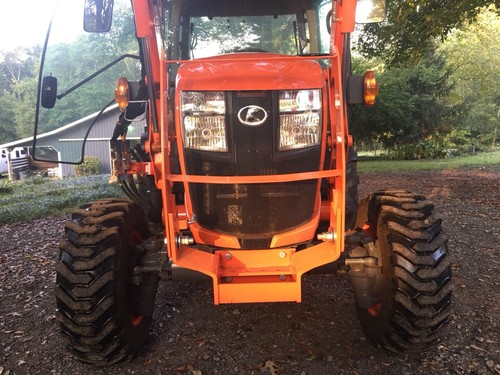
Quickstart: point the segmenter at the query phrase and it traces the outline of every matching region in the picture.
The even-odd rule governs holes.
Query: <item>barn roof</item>
[[[44,139],[58,134],[85,124],[87,123],[87,121],[95,118],[99,115],[100,111],[99,111],[63,126],[54,130],[38,135],[36,139]],[[23,147],[32,146],[33,142],[33,136],[29,137],[7,143],[4,144],[0,144],[0,148],[4,148]],[[115,104],[105,109],[102,113],[105,114],[114,111],[118,108],[118,104]]]

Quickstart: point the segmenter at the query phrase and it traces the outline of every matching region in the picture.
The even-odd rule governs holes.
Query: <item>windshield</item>
[[[224,17],[196,17],[192,18],[192,28],[190,52],[190,58],[198,58],[237,52],[268,52],[295,55],[301,53],[296,19],[296,15],[281,15],[276,17],[270,16]],[[307,35],[303,35],[301,39],[303,48],[306,47]]]
[[[331,7],[331,1],[327,0],[314,1],[310,0],[255,0],[251,2],[247,0],[214,0],[210,1],[194,0],[173,0],[166,3],[168,7],[164,38],[169,59],[195,59],[231,53],[248,52],[262,52],[293,55],[328,53],[329,43],[329,36],[326,26],[327,14]]]

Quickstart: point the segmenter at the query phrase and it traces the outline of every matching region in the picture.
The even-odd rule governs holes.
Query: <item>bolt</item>
[[[230,253],[226,253],[225,255],[225,259],[227,260],[231,260],[232,259],[232,255]]]
[[[286,252],[282,251],[279,253],[279,257],[282,259],[286,258]]]
[[[317,238],[318,240],[327,241],[333,242],[336,238],[336,232],[335,234],[332,230],[331,232],[324,232],[317,235]]]
[[[279,277],[281,281],[285,281],[286,279],[286,275],[282,274],[279,276]]]
[[[180,240],[181,245],[185,245],[188,246],[194,244],[194,239],[191,237],[186,236],[182,236],[181,235]]]
[[[232,282],[233,278],[230,276],[228,276],[225,278],[226,282]]]

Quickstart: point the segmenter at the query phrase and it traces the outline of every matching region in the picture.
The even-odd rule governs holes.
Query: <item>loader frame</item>
[[[153,5],[151,1],[134,0],[133,4],[138,38],[146,58],[146,75],[149,82],[149,98],[157,98],[150,101],[150,130],[146,150],[152,156],[151,162],[133,165],[129,173],[153,174],[157,187],[161,191],[163,203],[163,220],[165,228],[165,249],[171,262],[177,266],[197,271],[211,277],[214,291],[214,303],[290,301],[301,302],[301,279],[303,274],[317,267],[333,262],[339,258],[344,249],[346,156],[352,141],[348,133],[346,107],[343,87],[347,72],[342,72],[345,58],[351,58],[344,46],[345,34],[354,31],[355,0],[333,1],[330,47],[330,54],[320,58],[328,61],[328,68],[324,69],[323,98],[326,102],[323,121],[323,157],[327,147],[331,150],[322,171],[259,176],[205,176],[173,173],[170,167],[175,133],[180,134],[179,117],[175,122],[178,128],[174,129],[168,71],[169,64],[190,63],[186,61],[167,60],[165,51],[160,52],[155,48],[159,43],[155,29]],[[189,194],[187,204],[177,205],[172,191],[173,183],[238,184],[261,184],[319,179],[327,179],[330,187],[328,199],[315,202],[314,218],[309,223],[274,237],[270,249],[240,250],[237,239],[230,235],[212,232],[197,225],[193,219],[193,213],[189,211]],[[328,230],[318,235],[317,240],[307,247],[298,251],[296,247],[283,246],[284,243],[300,243],[312,237],[320,220],[328,222]],[[193,242],[202,242],[208,236],[218,248],[210,253],[192,245]],[[311,56],[284,57],[280,56],[273,59],[312,60]],[[183,145],[177,148],[183,161]],[[189,229],[192,237],[182,234]],[[273,56],[264,59],[272,64]],[[260,56],[246,58],[263,60]],[[232,58],[231,63],[238,63]]]

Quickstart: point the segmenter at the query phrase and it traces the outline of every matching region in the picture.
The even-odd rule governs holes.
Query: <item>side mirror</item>
[[[386,0],[358,0],[356,8],[356,23],[376,23],[384,21],[386,14]]]
[[[108,32],[111,28],[114,0],[85,0],[84,9],[84,30],[87,32],[94,32],[98,33],[103,32]]]
[[[49,109],[53,108],[55,104],[57,95],[57,78],[51,75],[43,77],[41,91],[41,103],[42,107]]]

